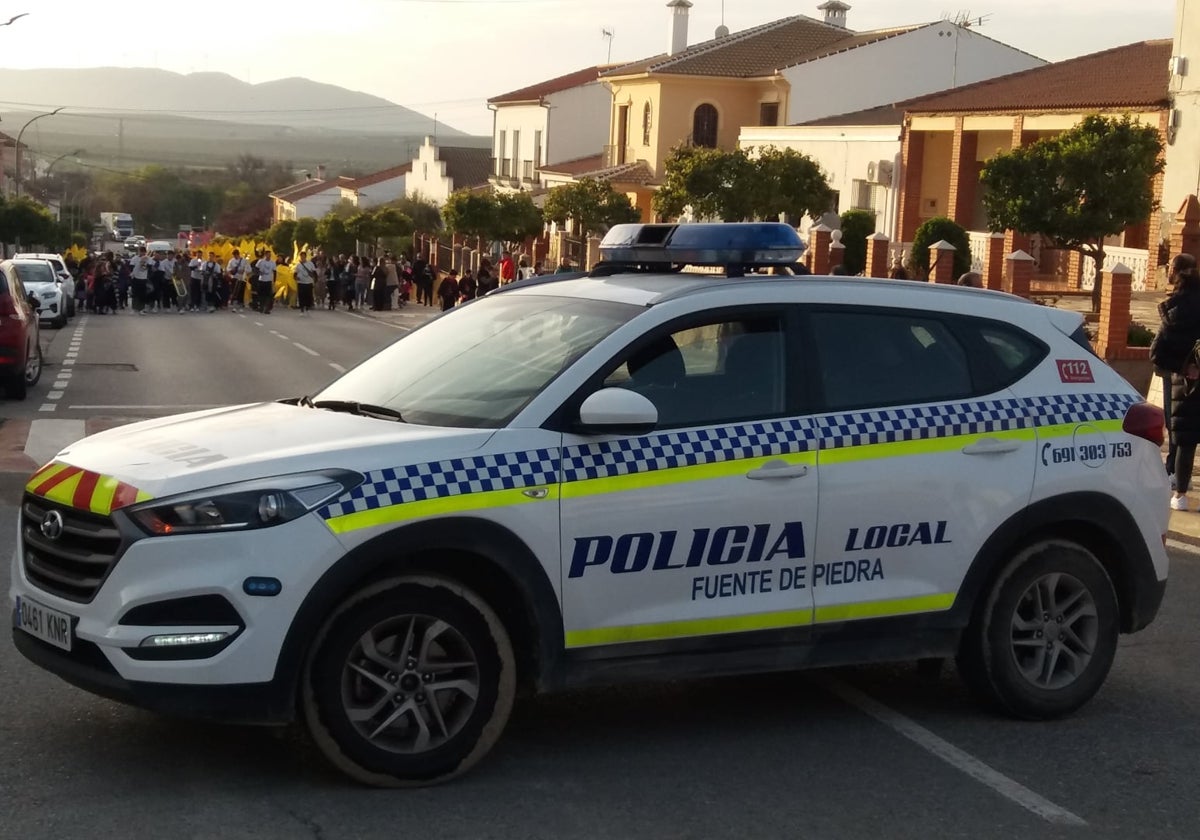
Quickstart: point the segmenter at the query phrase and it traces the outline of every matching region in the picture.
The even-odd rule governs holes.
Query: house
[[[376,207],[403,198],[408,194],[407,187],[408,177],[413,169],[413,161],[405,164],[347,181],[339,185],[342,192],[342,197],[351,201],[360,208],[365,209]]]
[[[611,94],[598,78],[606,66],[593,66],[488,99],[488,107],[494,112],[493,161],[490,182],[501,191],[539,189],[539,170],[546,162],[571,160],[600,151],[607,140]]]
[[[1171,41],[1160,40],[1132,44],[1001,77],[903,103],[906,112],[901,152],[900,199],[897,234],[901,242],[911,242],[918,226],[929,217],[948,216],[972,232],[973,257],[986,248],[987,223],[978,181],[984,163],[995,154],[1062,132],[1094,114],[1115,117],[1129,115],[1168,134]],[[1134,270],[1134,289],[1143,288],[1156,265],[1162,217],[1157,211],[1146,221],[1130,228],[1106,247],[1110,266],[1120,260]],[[1081,261],[1078,254],[1063,254],[1042,248],[1040,241],[1009,232],[1006,244],[1006,254],[1019,247],[1035,256],[1035,271],[1043,277],[1063,279],[1073,285],[1091,286],[1092,260]],[[1163,177],[1155,182],[1156,200],[1162,197]]]
[[[1166,165],[1163,200],[1163,208],[1170,213],[1178,210],[1189,195],[1200,195],[1200,6],[1177,0],[1176,34],[1169,65],[1171,106],[1168,118]]]
[[[641,210],[643,223],[652,221],[650,208],[654,190],[656,185],[646,164],[639,161],[616,166],[606,166],[604,156],[597,154],[543,167],[540,171],[543,186],[548,190],[576,181],[586,179],[608,182],[616,192],[627,195],[632,205]]]
[[[308,177],[303,181],[280,189],[270,194],[273,204],[272,221],[297,220],[303,218],[321,218],[328,214],[344,197],[342,187],[352,179],[342,178],[331,181],[325,180],[325,166],[318,166],[316,177]]]
[[[453,192],[462,189],[470,189],[487,185],[492,168],[491,152],[486,148],[457,147],[436,145],[431,137],[425,137],[424,142],[412,164],[412,171],[406,175],[406,191],[409,196],[419,195],[441,206]]]
[[[837,214],[853,209],[870,211],[876,213],[876,230],[885,233],[895,230],[899,191],[895,176],[899,165],[903,111],[892,106],[882,106],[853,113],[813,120],[796,126],[776,127],[743,127],[738,146],[749,150],[768,147],[797,150],[812,158],[820,166],[837,197],[830,211]],[[815,223],[811,219],[790,220],[805,229]]]
[[[722,26],[713,39],[687,46],[690,0],[671,0],[668,48],[665,53],[608,70],[600,75],[612,92],[609,140],[606,149],[606,165],[613,166],[644,160],[653,176],[659,176],[667,155],[680,144],[736,149],[743,128],[786,125],[892,104],[910,97],[1042,65],[1042,60],[979,34],[966,26],[948,21],[861,32],[847,28],[848,4],[833,0],[820,5],[824,20],[797,15],[731,34]]]

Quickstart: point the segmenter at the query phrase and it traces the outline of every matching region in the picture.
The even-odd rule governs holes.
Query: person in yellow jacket
[[[290,257],[280,256],[277,268],[275,281],[275,298],[288,308],[296,308],[298,297],[297,286]]]

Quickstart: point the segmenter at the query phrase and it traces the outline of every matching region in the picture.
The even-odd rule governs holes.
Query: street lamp
[[[49,177],[55,165],[59,162],[68,157],[78,156],[83,154],[86,151],[83,149],[76,149],[76,150],[60,155],[51,162],[47,168],[46,173],[46,177]]]
[[[36,121],[44,117],[52,116],[64,110],[68,106],[61,106],[50,112],[37,115],[30,119],[21,129],[18,134],[16,142],[16,165],[15,188],[16,196],[19,197],[21,193],[22,169],[22,150],[21,139],[25,130]]]

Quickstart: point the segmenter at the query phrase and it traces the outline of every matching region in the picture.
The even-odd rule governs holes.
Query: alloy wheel
[[[1087,668],[1096,650],[1100,634],[1100,623],[1095,599],[1086,585],[1070,574],[1052,573],[1038,578],[1028,587],[1019,600],[1011,621],[1011,643],[1013,656],[1020,672],[1029,683],[1040,689],[1057,690],[1073,684]]]

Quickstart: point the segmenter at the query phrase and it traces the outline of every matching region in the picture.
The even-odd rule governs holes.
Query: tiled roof
[[[607,69],[606,65],[590,67],[552,79],[548,80],[514,91],[494,97],[488,100],[489,104],[503,104],[521,102],[539,101],[546,96],[597,81],[601,71]]]
[[[900,126],[903,122],[904,110],[891,105],[886,105],[856,112],[826,117],[797,124],[795,125],[809,127],[842,126]]]
[[[328,190],[337,186],[337,184],[319,179],[310,179],[304,182],[287,187],[270,194],[270,197],[294,203],[305,198]]]
[[[1018,111],[1074,111],[1105,108],[1159,108],[1168,105],[1170,74],[1168,63],[1173,51],[1170,39],[1136,43],[988,80],[941,93],[917,98],[900,104],[908,113],[1004,113]]]
[[[556,174],[575,176],[599,170],[604,167],[604,155],[600,154],[574,159],[540,167],[540,171]]]
[[[486,148],[439,146],[437,150],[438,159],[446,163],[446,173],[453,181],[454,189],[464,189],[486,184],[492,171],[491,150]]]
[[[602,73],[602,78],[656,73],[721,76],[737,78],[750,78],[774,74],[778,70],[839,52],[852,49],[919,29],[923,25],[856,33],[804,16],[793,16],[694,45],[673,56],[662,54],[640,61],[620,66]]]
[[[351,189],[359,189],[371,186],[405,176],[412,171],[413,165],[410,161],[409,163],[387,169],[355,179],[350,179],[348,183],[343,183],[338,185]]]

